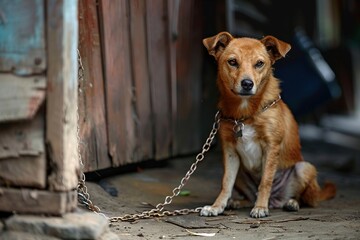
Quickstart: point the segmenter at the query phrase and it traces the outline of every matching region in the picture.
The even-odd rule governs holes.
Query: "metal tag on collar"
[[[233,128],[234,134],[235,137],[238,138],[242,137],[243,135],[244,123],[236,121],[235,120],[235,124]]]

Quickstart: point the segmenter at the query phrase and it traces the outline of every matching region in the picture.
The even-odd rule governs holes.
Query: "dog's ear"
[[[206,47],[210,55],[214,56],[216,59],[217,60],[221,52],[222,53],[226,47],[233,38],[233,37],[230,33],[226,32],[220,32],[220,33],[212,37],[207,38],[203,39],[203,43],[205,47]]]
[[[264,38],[260,40],[265,46],[270,56],[272,63],[273,63],[277,60],[283,57],[285,57],[286,54],[291,48],[290,44],[289,44],[278,39],[272,36],[265,36]]]

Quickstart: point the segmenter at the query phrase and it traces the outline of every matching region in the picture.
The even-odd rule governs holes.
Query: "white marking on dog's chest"
[[[246,169],[250,171],[257,170],[261,170],[262,160],[263,155],[260,143],[255,137],[256,137],[256,133],[255,129],[251,126],[249,125],[245,125],[243,131],[243,135],[240,139],[239,137],[236,144],[236,149],[241,157],[241,160],[243,165]]]
[[[241,107],[240,105],[241,109],[244,109],[248,107],[248,102],[246,99],[241,102]]]

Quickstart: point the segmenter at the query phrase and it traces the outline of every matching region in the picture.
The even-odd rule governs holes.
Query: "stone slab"
[[[103,217],[94,213],[88,212],[78,212],[66,214],[62,217],[49,217],[29,215],[14,215],[5,221],[5,226],[8,231],[13,231],[29,233],[33,234],[46,235],[63,239],[97,239],[108,230],[108,221]]]
[[[114,233],[109,230],[107,231],[102,235],[101,235],[99,239],[96,240],[120,240],[120,239],[117,234]]]
[[[61,240],[60,238],[52,237],[44,235],[32,234],[21,232],[6,231],[4,232],[0,232],[0,239],[5,240]]]

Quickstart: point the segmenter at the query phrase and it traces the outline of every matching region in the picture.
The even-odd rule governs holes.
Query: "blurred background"
[[[254,1],[240,0],[227,0],[225,1],[213,1],[213,6],[206,4],[204,32],[208,35],[212,35],[221,29],[225,29],[235,35],[260,38],[266,35],[273,35],[291,44],[292,48],[285,59],[279,60],[275,65],[275,76],[281,80],[282,94],[283,99],[289,106],[300,125],[300,133],[305,159],[318,165],[343,170],[347,172],[359,172],[360,150],[360,27],[359,1],[330,1],[324,0],[293,2],[282,0],[271,1],[263,0]],[[211,65],[208,60],[204,60],[204,67]]]
[[[360,31],[359,23],[360,19],[359,9],[360,1],[328,1],[324,0],[293,2],[283,0],[271,1],[265,1],[227,0],[224,7],[224,22],[219,21],[219,25],[224,24],[229,31],[240,36],[251,36],[259,38],[265,35],[273,35],[291,44],[292,48],[286,58],[279,61],[275,64],[275,74],[281,81],[283,99],[288,104],[300,125],[300,133],[305,159],[320,166],[349,173],[359,173],[360,149]],[[223,5],[220,1],[214,4]],[[207,29],[211,34],[213,29]]]
[[[226,0],[228,1],[213,1],[219,6],[211,7],[215,12],[208,10],[209,18],[204,22],[217,19],[218,23],[206,24],[205,31],[211,36],[216,30],[225,29],[238,36],[248,36],[258,38],[268,35],[273,35],[291,44],[292,48],[287,57],[275,64],[275,75],[282,80],[283,97],[299,121],[309,119],[319,121],[324,115],[331,114],[347,115],[356,118],[359,114],[359,92],[358,59],[360,38],[359,33],[359,1],[305,1],[294,3],[285,0],[267,1]],[[215,16],[223,12],[224,16],[217,18],[210,17]],[[221,5],[224,11],[219,11]],[[214,30],[216,25],[220,25]]]

